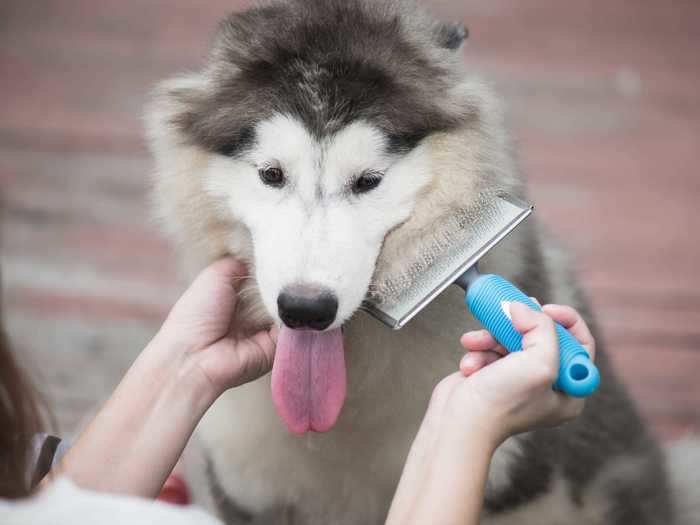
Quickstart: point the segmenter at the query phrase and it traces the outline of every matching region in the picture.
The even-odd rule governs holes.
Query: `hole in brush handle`
[[[576,381],[585,380],[590,376],[589,371],[587,367],[577,363],[570,367],[569,374],[572,380]]]
[[[556,327],[560,350],[560,371],[558,379],[554,387],[574,397],[586,397],[591,394],[598,388],[600,380],[599,372],[583,347],[564,327],[556,323]]]

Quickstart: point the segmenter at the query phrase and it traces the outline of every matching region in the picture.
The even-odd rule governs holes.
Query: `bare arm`
[[[583,408],[583,401],[566,396],[551,389],[559,367],[559,348],[552,318],[567,327],[594,358],[594,342],[584,322],[574,310],[568,307],[549,305],[543,308],[546,314],[535,312],[523,305],[514,303],[510,308],[514,325],[523,335],[524,351],[507,355],[488,333],[481,331],[465,334],[461,342],[469,351],[460,364],[460,371],[448,376],[435,388],[425,417],[411,449],[387,519],[389,525],[406,525],[428,523],[475,525],[479,522],[490,461],[497,447],[509,436],[531,429],[555,425],[577,416]]]
[[[156,496],[178,459],[202,415],[224,390],[260,377],[271,368],[275,344],[275,332],[261,332],[248,339],[238,340],[232,335],[231,326],[235,311],[236,297],[233,285],[244,270],[232,259],[223,259],[204,270],[174,307],[160,331],[135,362],[105,405],[81,435],[62,461],[55,473],[66,475],[81,487],[94,490],[148,497]]]
[[[455,432],[452,419],[460,416],[443,412],[450,410],[444,406],[441,392],[436,392],[431,401],[431,405],[410,452],[387,519],[387,525],[405,525],[425,523],[452,524],[477,524],[482,505],[490,460],[495,447],[480,429],[459,421],[460,429]]]

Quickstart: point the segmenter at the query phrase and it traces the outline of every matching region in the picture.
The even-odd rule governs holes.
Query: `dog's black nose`
[[[338,300],[331,291],[325,288],[313,285],[300,284],[285,287],[278,297],[277,303],[279,316],[286,326],[293,329],[309,328],[315,330],[323,330],[332,324],[335,319],[338,307]]]

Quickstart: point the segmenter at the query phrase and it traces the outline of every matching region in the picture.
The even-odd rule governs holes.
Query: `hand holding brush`
[[[479,521],[487,475],[493,454],[504,441],[515,434],[540,428],[554,426],[578,417],[584,407],[585,399],[570,396],[550,388],[559,371],[559,340],[556,327],[557,323],[568,330],[586,350],[592,361],[595,356],[595,342],[586,324],[577,312],[568,306],[546,305],[539,311],[517,302],[502,305],[522,339],[522,351],[510,352],[501,346],[488,331],[482,330],[465,333],[459,341],[468,352],[460,361],[460,370],[443,379],[434,390],[428,409],[412,446],[386,524],[459,523],[476,525]]]

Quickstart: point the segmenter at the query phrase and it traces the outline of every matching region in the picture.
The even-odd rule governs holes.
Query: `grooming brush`
[[[479,275],[477,262],[492,248],[512,231],[532,213],[532,207],[506,194],[483,193],[470,208],[454,215],[444,229],[444,233],[433,241],[419,259],[402,275],[376,283],[363,304],[363,309],[393,329],[400,329],[451,284],[456,284],[466,291],[465,301],[471,313],[508,352],[521,351],[523,337],[516,331],[502,305],[506,301],[519,301],[540,312],[541,307],[506,279],[497,275]],[[564,327],[556,323],[560,354],[560,369],[554,388],[574,397],[585,397],[593,393],[599,385],[600,375],[585,349]]]

